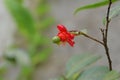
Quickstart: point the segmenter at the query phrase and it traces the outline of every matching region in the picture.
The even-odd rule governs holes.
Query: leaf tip
[[[78,9],[76,9],[73,14],[76,15],[78,13]]]

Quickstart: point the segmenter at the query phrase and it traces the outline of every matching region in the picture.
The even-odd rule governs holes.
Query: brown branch
[[[81,33],[81,34],[88,38],[101,44],[104,45],[104,43],[88,35],[82,32]]]
[[[104,46],[106,53],[109,65],[109,69],[111,72],[112,68],[112,62],[110,56],[108,45],[108,39],[107,41],[108,36],[108,32],[110,20],[109,18],[110,10],[112,4],[112,0],[109,0],[109,4],[107,9],[106,22],[106,28],[103,30],[101,30],[103,36],[103,40]]]
[[[72,30],[68,32],[70,32],[70,33],[75,35],[77,35],[75,36],[82,35],[88,38],[101,44],[104,45],[104,43],[91,36],[89,36],[89,35],[84,33],[80,31],[74,30]]]

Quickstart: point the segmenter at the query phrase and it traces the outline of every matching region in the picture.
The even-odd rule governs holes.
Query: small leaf
[[[105,76],[109,71],[110,70],[106,67],[102,66],[96,66],[98,67],[93,67],[84,71],[79,77],[78,80],[103,80],[103,79]]]
[[[109,20],[110,20],[114,18],[115,18],[120,15],[120,5],[118,6],[116,6],[110,10]],[[106,18],[103,19],[103,23],[105,26],[106,22]]]
[[[115,6],[115,7],[111,9],[109,19],[116,17],[119,15],[120,15],[120,4],[119,6]]]
[[[112,71],[107,74],[106,75],[104,79],[102,80],[115,80],[120,79],[120,73],[119,73],[115,71]]]
[[[83,70],[84,69],[89,65],[93,63],[99,59],[101,57],[99,56],[98,56],[90,54],[84,54],[80,55],[76,55],[71,58],[68,62],[66,66],[67,74],[66,78],[69,78],[74,74],[78,72],[82,72]]]
[[[80,7],[79,8],[75,10],[74,14],[75,14],[81,11],[82,10],[91,9],[101,7],[107,5],[109,2],[109,0],[106,0],[92,4],[90,4]],[[115,2],[119,0],[117,0],[112,0],[112,2]]]

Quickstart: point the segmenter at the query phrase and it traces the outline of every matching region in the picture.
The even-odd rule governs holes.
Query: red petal
[[[73,47],[75,43],[75,42],[69,39],[66,41]]]
[[[66,32],[60,32],[60,34],[59,32],[57,36],[59,36],[61,40],[62,41],[66,41],[67,39]]]
[[[74,39],[74,35],[70,33],[66,33],[68,34],[68,38],[70,39]]]
[[[59,24],[57,27],[59,31],[63,32],[67,32],[67,30],[64,25]]]

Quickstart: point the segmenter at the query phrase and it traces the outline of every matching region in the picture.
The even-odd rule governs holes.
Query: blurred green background
[[[11,16],[14,22],[15,22],[16,30],[13,35],[14,37],[14,42],[10,45],[8,47],[4,52],[3,56],[4,60],[3,59],[3,64],[0,68],[0,80],[8,80],[10,78],[5,78],[6,76],[7,71],[9,70],[10,66],[13,66],[18,67],[19,71],[17,74],[17,76],[13,76],[15,80],[33,80],[34,74],[34,73],[37,69],[37,68],[47,61],[51,53],[52,49],[50,45],[50,40],[46,35],[45,33],[50,29],[50,27],[54,22],[54,16],[53,18],[50,14],[50,7],[47,1],[46,0],[42,0],[30,1],[32,3],[33,2],[34,4],[30,5],[32,6],[28,8],[26,5],[25,0],[4,0],[4,4],[5,4],[7,10]],[[29,1],[27,2],[28,4],[29,2]],[[35,2],[37,3],[34,3]]]
[[[86,53],[87,52],[92,53],[96,53],[101,55],[104,57],[95,65],[106,65],[107,63],[106,58],[103,52],[103,48],[96,43],[92,42],[92,41],[85,38],[83,36],[75,38],[75,47],[73,48],[68,45],[64,46],[58,46],[52,43],[51,38],[57,34],[57,30],[56,25],[59,24],[64,24],[70,30],[74,29],[76,30],[87,29],[89,34],[96,37],[97,38],[101,39],[100,37],[101,35],[98,28],[102,26],[102,20],[105,15],[105,11],[106,7],[103,7],[98,9],[94,9],[90,11],[84,11],[76,15],[77,16],[73,15],[75,9],[82,5],[83,5],[90,3],[99,1],[97,0],[85,0],[87,1],[80,0],[50,0],[0,0],[0,33],[0,80],[52,80],[52,79],[61,75],[64,74],[65,66],[66,63],[70,57],[76,54]],[[109,37],[109,41],[115,41],[114,43],[110,43],[111,53],[115,53],[110,55],[113,57],[113,63],[115,70],[119,70],[120,64],[119,54],[120,50],[119,37],[118,37],[120,32],[119,29],[120,21],[119,17],[113,21],[111,25],[117,27],[109,30],[111,34]]]

